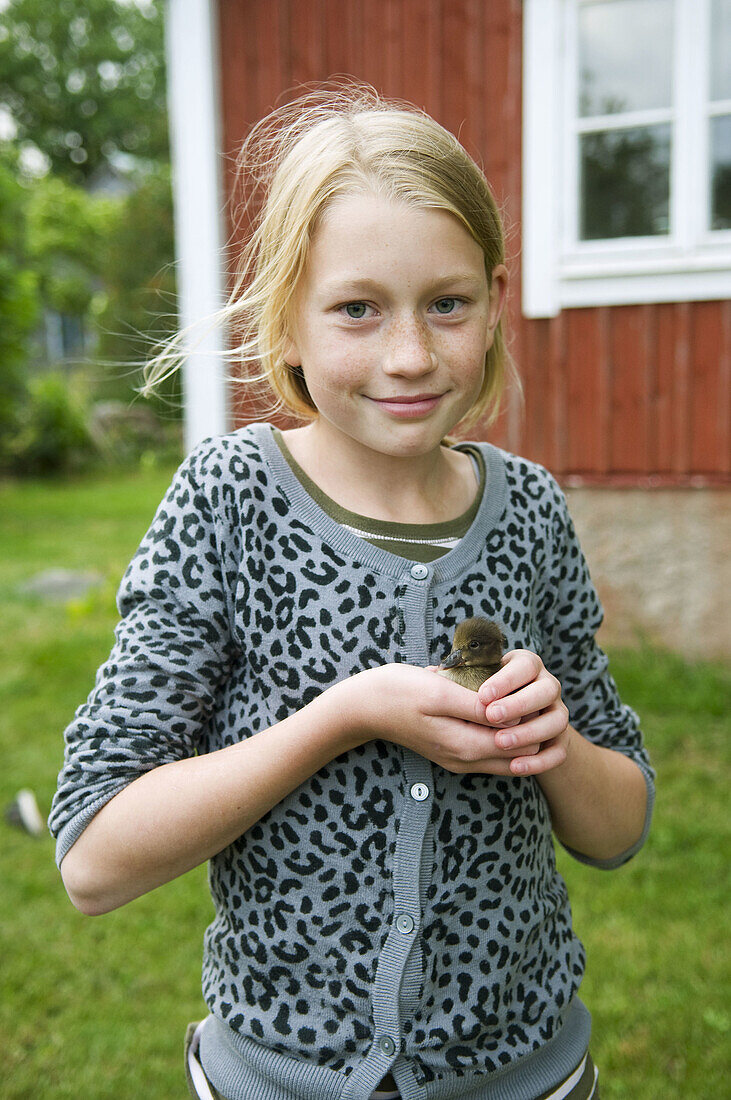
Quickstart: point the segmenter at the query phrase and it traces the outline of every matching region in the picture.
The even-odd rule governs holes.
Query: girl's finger
[[[519,726],[496,731],[496,744],[502,749],[515,749],[527,744],[539,743],[543,744],[561,735],[566,729],[568,725],[568,710],[562,703],[550,708],[521,722]]]
[[[477,693],[452,681],[445,677],[438,676],[439,692],[433,713],[442,715],[446,719],[457,719],[477,724],[483,727],[490,725],[485,712],[485,707],[481,702]]]
[[[541,774],[561,765],[565,762],[567,755],[566,747],[559,738],[554,741],[546,742],[537,755],[515,757],[510,762],[510,773],[517,776],[531,776]]]
[[[502,667],[480,686],[478,694],[484,705],[505,697],[537,679],[544,667],[540,657],[528,650],[514,650],[504,655]]]
[[[487,718],[495,724],[505,726],[532,713],[541,711],[553,705],[560,697],[560,686],[555,678],[547,674],[542,676],[519,690],[488,705],[486,710]]]

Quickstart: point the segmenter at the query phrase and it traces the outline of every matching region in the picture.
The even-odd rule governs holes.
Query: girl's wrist
[[[346,752],[371,739],[356,684],[358,677],[354,676],[339,682],[322,693],[310,706],[316,706],[322,710],[322,727],[324,734],[334,749],[333,757]]]

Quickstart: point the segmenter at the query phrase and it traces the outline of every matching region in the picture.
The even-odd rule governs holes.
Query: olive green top
[[[485,487],[486,473],[484,460],[479,450],[468,446],[461,447],[471,458],[475,466],[479,484],[478,491],[470,508],[459,516],[444,522],[424,524],[402,523],[378,520],[349,511],[327,496],[308,476],[290,453],[281,431],[274,429],[274,437],[292,471],[309,494],[331,518],[361,538],[394,554],[419,562],[432,562],[453,549],[470,528],[478,511]]]

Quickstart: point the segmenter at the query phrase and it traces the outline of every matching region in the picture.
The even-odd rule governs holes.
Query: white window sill
[[[727,244],[701,251],[688,252],[676,247],[650,247],[646,250],[634,250],[626,246],[601,250],[597,245],[564,256],[551,276],[555,288],[550,296],[555,310],[534,315],[551,315],[563,308],[590,306],[714,300],[731,298],[731,249]]]

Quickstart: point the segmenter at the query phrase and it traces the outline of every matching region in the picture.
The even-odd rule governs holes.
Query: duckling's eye
[[[476,640],[472,640],[469,644],[469,648],[473,650],[475,650],[479,648],[480,647],[480,643]]]

